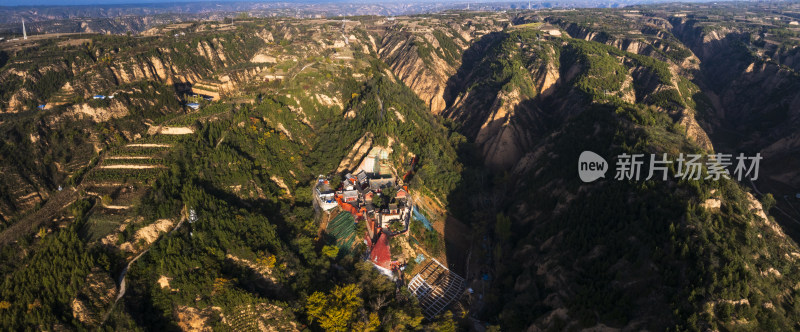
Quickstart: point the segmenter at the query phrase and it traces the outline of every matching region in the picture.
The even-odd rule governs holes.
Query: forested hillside
[[[394,284],[360,259],[363,243],[355,254],[333,253],[324,238],[320,239],[308,187],[317,174],[332,173],[361,137],[376,137],[374,144],[391,148],[398,167],[417,155],[422,160],[410,186],[445,202],[461,176],[455,148],[465,139],[441,124],[411,90],[404,86],[368,48],[347,48],[350,55],[331,60],[345,51],[316,43],[315,34],[302,26],[257,24],[238,28],[235,32],[186,32],[190,50],[170,37],[146,37],[150,46],[126,37],[94,37],[75,51],[86,55],[86,63],[66,62],[65,75],[52,84],[63,87],[24,104],[9,108],[3,128],[20,131],[26,128],[66,135],[57,125],[70,126],[79,136],[67,139],[61,151],[42,134],[35,139],[8,134],[5,139],[19,139],[19,144],[42,145],[42,153],[85,163],[80,173],[69,169],[38,170],[19,162],[39,163],[41,159],[22,156],[23,150],[10,150],[3,158],[21,174],[45,177],[49,182],[37,190],[59,199],[69,193],[75,202],[26,234],[20,225],[57,202],[41,198],[31,215],[8,219],[5,235],[20,234],[20,239],[3,239],[4,274],[2,322],[7,328],[133,328],[174,329],[199,324],[217,329],[239,330],[263,326],[284,330],[301,330],[308,326],[341,329],[374,329],[381,325],[416,328],[453,324],[447,319],[425,322],[413,296],[396,290]],[[182,104],[192,100],[184,86],[210,78],[218,78],[222,101],[202,101],[201,111],[191,112]],[[7,75],[29,68],[21,58],[13,58],[4,69]],[[40,102],[56,105],[35,111],[25,109]],[[12,96],[26,95],[25,87],[9,90]],[[330,316],[327,311],[340,307],[344,316]],[[22,74],[22,81],[49,80]],[[9,211],[24,212],[26,207],[9,205]],[[153,53],[152,42],[165,45]],[[12,198],[18,193],[9,189],[3,193]],[[53,255],[64,255],[54,267]],[[93,99],[95,93],[115,98]],[[83,154],[69,153],[86,145]],[[328,296],[344,302],[324,302]]]

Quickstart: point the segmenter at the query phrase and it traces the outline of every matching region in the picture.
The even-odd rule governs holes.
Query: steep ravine
[[[522,32],[490,34],[473,43],[463,54],[464,61],[454,76],[449,79],[445,97],[447,107],[441,114],[460,123],[464,134],[473,140],[480,149],[486,165],[495,170],[511,170],[532,149],[538,139],[547,135],[567,119],[580,113],[591,104],[610,98],[617,98],[626,102],[648,104],[660,108],[686,129],[687,136],[706,149],[713,149],[711,142],[695,117],[697,113],[690,103],[693,90],[685,90],[681,84],[692,87],[681,75],[683,70],[676,65],[652,63],[625,52],[617,52],[619,70],[627,69],[621,76],[596,77],[596,72],[606,70],[603,64],[592,64],[591,56],[604,56],[608,49],[598,48],[594,42],[571,42],[556,38],[548,39]],[[605,91],[592,90],[587,84],[611,84]],[[610,47],[617,47],[611,42]]]
[[[697,81],[703,92],[714,106],[700,115],[702,125],[710,134],[711,138],[720,151],[733,154],[744,153],[751,155],[759,152],[764,158],[761,162],[759,188],[766,192],[772,192],[778,200],[778,206],[791,210],[783,196],[793,196],[800,188],[800,156],[797,152],[800,147],[800,138],[797,134],[800,121],[800,75],[789,53],[781,54],[762,52],[752,44],[751,40],[758,37],[740,29],[720,27],[711,29],[696,25],[697,22],[681,18],[672,18],[673,34],[693,50],[700,60]],[[778,214],[777,218],[781,220],[791,235],[796,238],[800,237],[800,227],[790,219]]]

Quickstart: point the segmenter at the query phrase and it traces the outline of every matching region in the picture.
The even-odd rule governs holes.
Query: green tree
[[[338,256],[339,251],[339,247],[335,246],[325,245],[322,249],[322,253],[327,256],[334,259]]]
[[[456,323],[453,318],[453,313],[450,311],[446,311],[432,326],[432,330],[440,332],[452,332],[456,331]]]
[[[337,286],[334,290],[327,294],[320,292],[316,292],[309,297],[306,304],[306,308],[310,321],[317,321],[320,326],[327,331],[347,331],[356,319],[358,310],[362,307],[364,301],[360,298],[361,290],[356,284],[350,284],[345,286]]]
[[[774,197],[771,193],[768,193],[761,198],[761,203],[764,211],[768,213],[775,205],[776,201]]]
[[[112,202],[112,198],[108,195],[103,195],[101,199],[102,204],[105,206],[107,206],[111,204]]]

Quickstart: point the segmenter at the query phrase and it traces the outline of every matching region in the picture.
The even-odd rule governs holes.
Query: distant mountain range
[[[177,1],[166,3],[156,0],[80,0],[71,2],[68,7],[61,2],[50,0],[29,1],[13,0],[0,5],[0,24],[19,24],[22,19],[31,22],[36,22],[82,18],[112,18],[130,16],[145,16],[169,14],[174,15],[185,15],[190,19],[204,19],[210,14],[233,14],[245,12],[254,17],[285,16],[300,18],[317,17],[371,15],[380,15],[384,16],[429,13],[455,9],[468,9],[478,11],[498,11],[530,8],[535,9],[560,7],[567,8],[613,8],[639,4],[665,2],[648,0],[614,0],[594,1],[590,0],[493,2],[453,1],[420,1],[402,2],[380,1],[341,1],[337,0],[288,2],[282,1],[247,2],[233,1]],[[0,29],[10,29],[10,26],[0,26]]]

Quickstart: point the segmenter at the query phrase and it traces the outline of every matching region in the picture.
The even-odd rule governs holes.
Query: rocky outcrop
[[[487,165],[495,169],[508,169],[513,167],[531,145],[531,134],[528,127],[523,125],[518,113],[528,113],[533,111],[520,106],[522,101],[519,90],[515,90],[509,93],[501,92],[491,107],[494,111],[482,126],[475,139],[475,143],[480,146]]]
[[[464,62],[456,75],[450,79],[445,99],[448,106],[441,114],[462,123],[462,132],[476,143],[482,153],[486,165],[496,170],[511,170],[536,145],[537,141],[569,118],[578,114],[594,101],[587,99],[585,87],[575,84],[577,80],[595,80],[591,73],[602,68],[592,69],[593,63],[582,57],[608,56],[604,54],[582,54],[591,48],[572,47],[554,40],[524,40],[512,34],[501,33],[485,36],[464,53]],[[664,103],[664,96],[680,95],[679,77],[682,69],[675,65],[655,67],[651,64],[645,65],[632,55],[628,56],[623,53],[615,54],[616,60],[627,71],[618,89],[602,91],[605,96],[591,98],[617,98],[632,104],[650,104],[660,108],[686,129],[685,134],[703,148],[713,150],[711,141],[695,117],[698,112],[685,101],[674,100],[668,105]],[[619,44],[610,39],[610,46],[626,49],[652,48],[651,44],[638,44],[633,40]],[[684,100],[692,100],[693,94],[687,91],[685,96],[679,96]],[[562,64],[564,56],[569,60]]]
[[[128,108],[121,102],[113,99],[109,106],[105,107],[93,107],[86,103],[70,106],[64,114],[64,116],[69,116],[80,117],[84,116],[89,118],[95,122],[105,122],[112,119],[124,117],[128,114]]]
[[[346,157],[342,160],[337,168],[337,173],[355,170],[357,166],[361,163],[361,161],[367,154],[372,146],[374,136],[371,132],[367,132],[356,142],[351,150]]]
[[[454,64],[449,63],[436,52],[429,49],[434,48],[440,48],[438,41],[431,33],[423,34],[412,34],[401,31],[391,31],[383,39],[378,54],[381,59],[389,65],[393,73],[416,93],[429,107],[432,112],[436,114],[440,113],[446,106],[444,99],[444,94],[447,81],[455,72]],[[459,40],[455,37],[448,36],[454,40]]]

